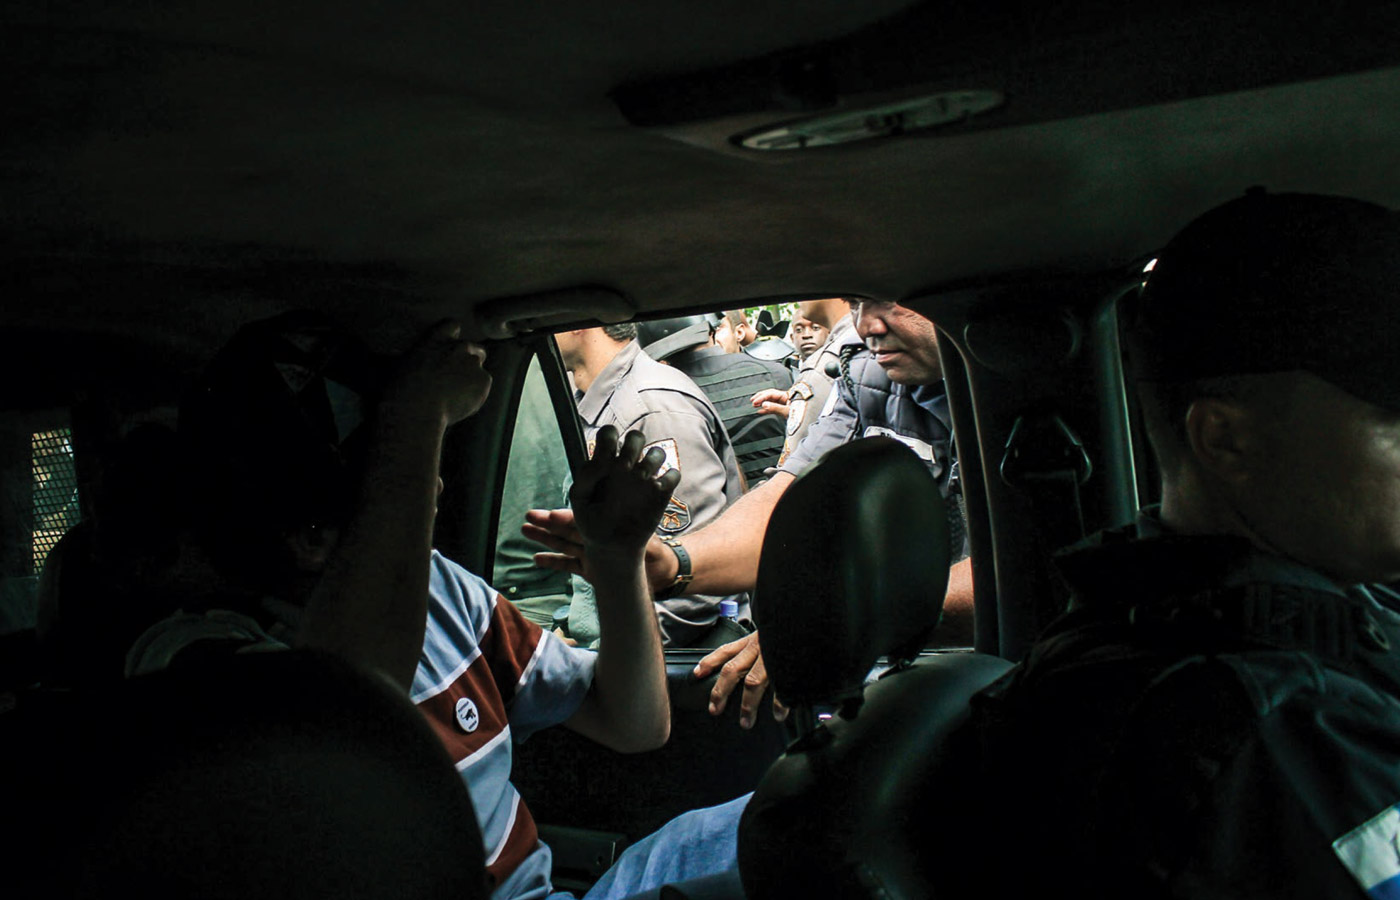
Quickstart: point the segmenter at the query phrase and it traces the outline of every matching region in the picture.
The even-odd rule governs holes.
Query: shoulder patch
[[[788,436],[793,436],[800,428],[805,416],[807,403],[809,403],[810,389],[807,396],[794,395],[790,397],[788,407],[789,411],[786,432]]]
[[[1342,863],[1368,895],[1376,900],[1393,900],[1400,897],[1400,808],[1396,805],[1387,808],[1371,819],[1334,841],[1332,848]]]
[[[657,527],[658,531],[670,535],[677,534],[689,526],[691,522],[691,516],[688,506],[673,495],[664,511]]]
[[[674,439],[664,439],[646,445],[643,449],[643,455],[655,447],[663,450],[665,458],[657,474],[658,477],[671,469],[681,470],[678,442]]]

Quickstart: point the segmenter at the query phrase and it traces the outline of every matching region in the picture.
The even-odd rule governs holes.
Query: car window
[[[0,598],[0,634],[33,627],[37,580],[45,560],[61,537],[81,519],[77,473],[75,464],[71,429],[63,412],[57,411],[7,418],[0,429],[0,476],[3,480],[3,502],[0,506],[0,532],[3,536],[0,577],[4,597]]]
[[[493,585],[533,621],[544,627],[552,627],[555,611],[567,610],[571,594],[568,575],[533,565],[533,554],[543,548],[523,537],[519,531],[527,510],[534,508],[554,508],[567,506],[568,463],[565,446],[538,355],[529,363],[512,432],[509,456],[502,492],[493,571]]]

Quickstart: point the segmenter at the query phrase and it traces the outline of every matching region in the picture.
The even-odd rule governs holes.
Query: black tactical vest
[[[746,355],[702,350],[674,355],[666,361],[689,376],[714,404],[731,439],[740,469],[750,487],[765,478],[765,470],[776,465],[784,442],[786,427],[786,417],[759,412],[749,400],[758,391],[773,388],[785,391],[791,386],[791,372],[780,364],[765,362]]]
[[[841,376],[835,386],[855,408],[858,420],[855,438],[884,434],[906,443],[921,455],[948,501],[950,540],[953,562],[960,561],[968,556],[966,516],[958,480],[956,447],[945,397],[932,386],[909,386],[893,382],[863,345],[848,345],[841,350]]]

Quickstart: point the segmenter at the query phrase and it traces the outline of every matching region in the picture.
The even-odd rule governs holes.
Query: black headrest
[[[21,820],[43,852],[19,873],[19,883],[44,896],[106,896],[252,898],[377,897],[464,898],[487,897],[483,845],[468,792],[434,730],[400,691],[331,657],[299,651],[244,654],[221,662],[145,676],[98,693],[71,695],[79,709],[53,710],[28,737],[32,751],[25,783],[6,793],[34,815]]]
[[[864,678],[881,655],[898,660],[914,658],[939,620],[948,577],[948,526],[943,497],[924,463],[906,445],[889,438],[868,438],[849,443],[830,452],[789,487],[774,509],[767,528],[753,602],[754,618],[760,629],[766,666],[778,697],[789,703],[837,702],[859,696]]]

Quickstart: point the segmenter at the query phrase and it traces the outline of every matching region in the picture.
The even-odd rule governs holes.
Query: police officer
[[[776,465],[784,443],[784,428],[781,420],[764,414],[749,402],[749,397],[757,391],[786,391],[792,383],[791,371],[780,363],[764,361],[745,353],[726,353],[713,339],[718,316],[690,316],[638,323],[638,340],[647,355],[685,373],[703,390],[713,403],[731,439],[740,468],[749,487],[758,484],[765,476],[766,470]]]
[[[648,441],[647,449],[658,447],[665,453],[666,467],[680,470],[682,478],[656,530],[660,541],[671,541],[714,520],[743,493],[743,481],[729,437],[714,406],[690,378],[677,369],[659,364],[642,352],[632,323],[562,332],[555,337],[564,363],[573,376],[578,408],[590,444],[600,428],[611,423],[621,432],[640,430]],[[685,590],[686,582],[674,580],[670,590],[659,592],[656,605],[663,636],[669,646],[690,646],[717,623],[719,596],[702,596]],[[569,619],[569,636],[586,644],[597,638],[596,609],[587,583],[576,577]]]
[[[788,334],[796,352],[796,360],[789,360],[789,364],[795,368],[810,357],[826,343],[830,333],[828,329],[799,314],[793,317],[788,328]]]
[[[781,397],[770,391],[757,392],[751,399],[751,404],[766,412],[786,417],[786,433],[778,464],[782,466],[816,420],[825,410],[832,387],[843,371],[842,354],[849,360],[864,345],[855,329],[850,309],[850,302],[845,298],[825,298],[799,302],[799,317],[827,330],[828,338],[817,350],[802,360],[794,382],[786,395]]]
[[[978,757],[962,780],[977,800],[963,809],[988,812],[982,821],[961,819],[948,839],[926,838],[958,861],[942,874],[971,881],[934,894],[1012,896],[1051,884],[1075,896],[1288,898],[1391,897],[1400,885],[1400,658],[1400,618],[1388,607],[1397,597],[1383,585],[1400,577],[1400,367],[1393,347],[1400,334],[1394,287],[1400,275],[1400,213],[1347,197],[1253,192],[1202,215],[1170,241],[1127,313],[1125,336],[1147,433],[1160,464],[1162,503],[1129,527],[1091,539],[1061,562],[1075,593],[1071,611],[1050,626],[1019,669],[976,698],[966,734]],[[1011,808],[1046,811],[1018,824],[1015,867],[984,840]]]

